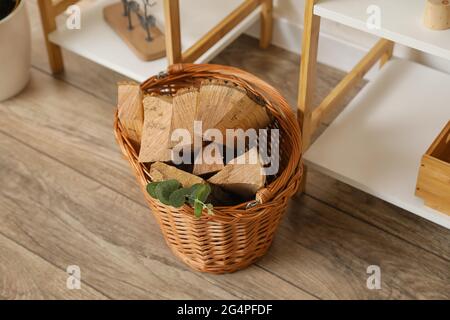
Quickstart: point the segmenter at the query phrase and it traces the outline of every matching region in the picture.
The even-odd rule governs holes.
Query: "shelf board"
[[[319,0],[314,9],[315,14],[322,17],[356,29],[382,37],[415,49],[450,60],[450,29],[443,31],[437,31],[431,30],[425,27],[422,22],[425,6],[425,0],[327,0]],[[366,26],[369,15],[366,10],[372,5],[377,5],[381,10],[381,29],[370,29]]]
[[[50,41],[68,50],[140,82],[155,74],[166,69],[168,65],[166,58],[146,62],[139,60],[129,48],[103,19],[103,8],[107,5],[117,2],[117,0],[85,0],[80,2],[81,9],[81,30],[69,30],[65,25],[65,16],[58,17],[58,29],[49,35]],[[243,0],[212,1],[207,0],[180,0],[180,12],[182,43],[183,51],[189,48],[218,23],[241,4]],[[254,11],[195,62],[205,63],[212,59],[222,50],[259,19],[260,8]],[[156,18],[158,27],[163,31],[164,23],[163,4],[162,0],[156,0],[156,5],[152,9],[152,13]]]
[[[415,195],[415,187],[421,158],[450,118],[450,92],[449,88],[450,76],[421,65],[404,60],[391,60],[332,123],[310,148],[304,156],[306,163],[333,177],[357,188],[440,225],[450,229],[450,216],[424,206],[423,201]]]

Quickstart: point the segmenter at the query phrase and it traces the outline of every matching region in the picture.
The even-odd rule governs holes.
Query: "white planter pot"
[[[0,101],[7,99],[17,94],[25,87],[30,78],[31,56],[30,26],[25,3],[27,0],[21,0],[20,4],[11,14],[0,21]]]

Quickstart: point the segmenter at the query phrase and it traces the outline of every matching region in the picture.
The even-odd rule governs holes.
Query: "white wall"
[[[351,69],[358,60],[376,42],[377,38],[366,33],[346,27],[340,24],[322,18],[321,27],[321,36],[319,52],[319,61],[347,71]],[[303,21],[303,16],[304,0],[275,0],[275,11],[274,36],[273,43],[290,51],[300,53],[301,40]],[[450,73],[450,62],[444,59],[428,55],[412,49],[397,45],[395,51],[395,55],[403,58],[407,58],[445,72]],[[249,33],[256,36],[258,33],[258,27],[254,26]]]

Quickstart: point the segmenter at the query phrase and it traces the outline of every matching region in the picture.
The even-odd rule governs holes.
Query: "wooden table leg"
[[[301,64],[299,86],[298,109],[298,118],[300,125],[302,128],[302,136],[303,150],[306,151],[310,143],[312,133],[311,126],[311,122],[313,107],[313,103],[316,81],[316,73],[317,57],[320,23],[320,17],[313,14],[313,11],[315,0],[307,0],[305,15],[304,30],[302,43]]]
[[[182,62],[182,56],[180,22],[180,13],[179,0],[164,0],[165,26],[166,48],[166,53],[168,60],[169,65]]]
[[[273,27],[273,0],[263,0],[261,10],[261,20],[260,43],[260,47],[264,49],[268,48],[271,43],[272,39]]]
[[[313,14],[314,6],[316,0],[307,0],[305,8],[304,30],[302,42],[301,64],[299,86],[298,109],[298,120],[302,130],[302,152],[304,153],[310,145],[312,132],[312,121],[313,103],[316,81],[316,71],[318,44],[320,27],[320,17]],[[306,167],[302,185],[299,192],[303,192],[306,181]]]
[[[44,34],[45,41],[47,49],[49,62],[52,73],[55,74],[63,72],[64,66],[61,48],[58,46],[50,42],[48,38],[48,34],[56,30],[56,23],[55,19],[54,8],[52,4],[52,0],[38,0],[38,2],[41,18]]]

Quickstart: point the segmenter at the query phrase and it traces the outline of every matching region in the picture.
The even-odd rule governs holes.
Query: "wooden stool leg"
[[[382,56],[380,60],[380,68],[382,68],[385,64],[386,63],[392,58],[393,54],[394,47],[395,43],[394,42],[390,42],[389,46],[385,53]]]
[[[302,42],[301,64],[299,86],[298,109],[298,118],[300,125],[302,128],[302,149],[304,153],[308,149],[310,142],[312,133],[312,120],[313,102],[316,79],[316,71],[318,44],[320,27],[320,17],[313,14],[315,0],[307,0],[305,8],[304,30]]]
[[[52,0],[38,0],[38,2],[41,18],[47,50],[50,67],[53,74],[61,73],[64,69],[64,65],[63,61],[62,52],[60,47],[50,42],[48,38],[48,34],[56,30],[56,25],[55,16],[53,12]]]
[[[272,39],[273,27],[273,0],[266,0],[262,3],[261,20],[260,43],[260,47],[264,49],[268,48],[271,43]]]

